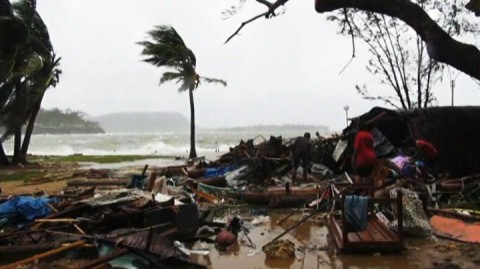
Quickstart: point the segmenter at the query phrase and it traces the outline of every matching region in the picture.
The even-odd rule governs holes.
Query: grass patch
[[[148,159],[171,159],[175,157],[169,156],[147,155],[70,155],[68,156],[52,156],[48,157],[48,160],[63,162],[84,162],[107,163],[114,163],[127,162]]]
[[[46,171],[40,170],[17,170],[10,172],[7,174],[0,175],[0,179],[2,182],[11,181],[24,181],[29,179],[42,177],[46,175]]]

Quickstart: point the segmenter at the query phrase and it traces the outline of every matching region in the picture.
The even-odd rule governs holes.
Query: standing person
[[[296,178],[297,170],[301,162],[303,170],[303,178],[305,182],[307,179],[307,170],[310,158],[311,152],[310,132],[306,132],[303,137],[297,137],[292,145],[291,149],[293,162],[292,164],[293,168],[292,175],[292,184],[295,184]]]
[[[360,122],[358,126],[359,127],[359,131],[356,136],[354,142],[354,150],[352,158],[352,166],[354,169],[355,179],[354,177],[355,183],[362,183],[362,179],[370,176],[373,170],[376,159],[376,155],[374,147],[374,140],[373,136],[370,132],[369,126],[364,123]]]

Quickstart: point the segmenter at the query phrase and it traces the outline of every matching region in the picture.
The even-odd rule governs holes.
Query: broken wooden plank
[[[25,265],[46,257],[71,249],[84,245],[86,243],[84,240],[80,240],[70,244],[60,247],[56,249],[39,254],[10,264],[0,267],[0,269],[13,269],[17,267],[18,266]]]

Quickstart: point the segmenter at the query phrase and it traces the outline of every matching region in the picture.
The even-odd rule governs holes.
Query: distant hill
[[[99,122],[102,127],[108,132],[112,133],[127,132],[141,133],[150,132],[174,132],[189,131],[190,126],[187,118],[181,114],[176,112],[119,112],[117,113],[111,113],[90,118],[91,120]]]
[[[40,109],[35,122],[34,134],[84,134],[105,133],[105,131],[101,128],[97,122],[91,121],[84,119],[85,113],[78,111],[67,110],[63,111],[59,109],[55,108],[50,110]]]
[[[227,131],[248,132],[273,132],[271,133],[280,132],[313,132],[312,135],[317,131],[322,134],[329,133],[329,128],[325,126],[319,125],[303,125],[287,124],[282,125],[258,125],[239,127],[228,127],[212,129],[213,130]]]

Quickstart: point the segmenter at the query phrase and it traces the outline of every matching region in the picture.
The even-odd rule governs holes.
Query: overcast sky
[[[353,116],[368,111],[372,106],[384,104],[362,100],[353,87],[357,84],[367,84],[372,88],[384,88],[364,68],[369,53],[357,42],[357,56],[344,72],[339,74],[351,57],[351,39],[338,34],[337,24],[326,21],[327,14],[317,14],[313,7],[313,0],[292,0],[286,5],[286,14],[270,20],[261,19],[245,27],[240,34],[227,44],[223,43],[242,22],[263,11],[263,6],[249,0],[239,14],[227,20],[222,19],[222,11],[239,0],[38,0],[38,10],[48,27],[54,47],[62,58],[61,65],[63,72],[59,86],[47,91],[42,107],[81,110],[93,116],[112,112],[129,111],[177,111],[189,117],[188,93],[179,94],[175,84],[158,85],[161,70],[141,61],[141,47],[134,43],[148,38],[146,33],[155,25],[168,24],[173,26],[196,55],[198,74],[206,76],[225,79],[229,83],[227,88],[211,84],[202,84],[195,94],[197,124],[204,127],[237,126],[261,124],[306,124],[325,125],[336,131],[345,126],[345,104],[350,106],[349,115]],[[480,100],[480,87],[462,73],[457,80],[455,105],[478,105]],[[451,96],[448,86],[440,86],[435,89],[439,105],[449,105]]]

